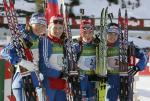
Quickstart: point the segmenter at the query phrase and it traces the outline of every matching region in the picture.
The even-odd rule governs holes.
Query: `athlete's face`
[[[85,26],[82,28],[82,32],[81,36],[83,41],[87,43],[90,43],[93,39],[93,32],[94,34],[93,29],[91,26]]]
[[[37,35],[38,36],[42,35],[46,33],[46,27],[47,29],[46,25],[38,24],[31,24],[32,29],[33,33]]]
[[[114,33],[110,32],[108,33],[107,34],[107,41],[110,43],[115,43],[116,42],[118,38],[118,34],[117,34],[113,32]]]
[[[55,37],[60,38],[63,32],[64,32],[64,28],[62,24],[56,23],[58,24],[51,23],[48,28],[48,34],[49,34]]]

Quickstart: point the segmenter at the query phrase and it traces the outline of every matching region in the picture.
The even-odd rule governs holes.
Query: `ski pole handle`
[[[111,24],[112,22],[113,14],[111,13],[109,13],[108,15],[108,19],[109,17]]]

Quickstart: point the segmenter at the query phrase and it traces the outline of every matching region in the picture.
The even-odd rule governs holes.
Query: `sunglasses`
[[[59,24],[63,25],[63,20],[53,20],[54,25],[55,24]]]
[[[86,30],[93,31],[93,27],[82,27],[83,31],[88,31]]]
[[[93,30],[93,26],[92,26],[88,24],[86,26],[85,24],[82,28],[84,31],[89,30],[93,31],[91,30]]]

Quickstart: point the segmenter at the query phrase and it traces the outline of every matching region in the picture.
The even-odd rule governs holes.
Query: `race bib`
[[[33,53],[34,60],[38,62],[39,60],[39,50],[37,49],[32,49],[32,53]]]
[[[90,57],[86,56],[88,57],[81,57],[78,63],[80,68],[82,68],[84,70],[90,70],[93,69],[91,70],[95,69],[96,63],[96,57],[92,57],[94,56]]]
[[[113,56],[115,57],[108,57],[108,67],[112,69],[117,70],[119,69],[119,57],[117,56]]]
[[[62,55],[58,55],[57,58],[57,65],[63,66],[64,57]]]
[[[84,64],[87,68],[88,66],[89,68],[94,69],[95,63],[95,58],[94,57],[92,58],[85,58]]]
[[[61,54],[52,54],[49,59],[50,65],[51,63],[52,68],[54,68],[58,70],[62,70],[63,64],[63,55]]]

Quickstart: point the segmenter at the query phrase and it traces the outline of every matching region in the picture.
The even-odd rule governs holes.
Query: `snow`
[[[102,8],[106,8],[108,5],[109,7],[109,12],[112,12],[113,13],[115,18],[117,18],[118,14],[118,10],[121,6],[120,2],[119,1],[119,5],[112,4],[112,6],[110,6],[109,5],[107,1],[108,0],[80,0],[80,6],[75,6],[73,9],[74,13],[79,16],[80,14],[79,9],[80,11],[80,7],[81,8],[85,9],[85,15],[90,15],[88,16],[94,15],[96,17],[100,17],[100,13],[102,9]],[[141,5],[140,7],[133,10],[129,7],[127,8],[129,16],[129,17],[144,18],[148,18],[150,17],[150,13],[148,13],[149,7],[150,9],[149,3],[150,5],[150,0],[139,0],[141,1]],[[28,3],[27,1],[21,0],[15,0],[15,7],[16,9],[20,9],[25,10],[31,12],[35,11],[36,9],[35,3]],[[124,14],[125,9],[122,9],[122,14]],[[63,0],[66,2],[70,2],[70,0]],[[3,0],[0,0],[0,4],[2,4]],[[58,0],[59,6],[61,0]],[[132,0],[130,1],[134,1],[136,0]],[[120,1],[122,0],[117,0]],[[126,1],[128,0],[124,0]]]
[[[36,11],[36,7],[35,3],[28,3],[27,1],[21,0],[15,0],[15,9],[19,9],[24,10],[30,12],[35,12]],[[3,4],[3,0],[0,0],[0,4]]]
[[[94,15],[96,17],[100,17],[100,13],[102,9],[103,8],[107,8],[105,7],[109,6],[109,11],[108,9],[108,11],[111,13],[113,13],[114,17],[117,18],[118,16],[118,11],[120,7],[120,5],[111,4],[113,5],[111,6],[110,6],[108,4],[107,0],[80,0],[81,4],[80,6],[73,7],[75,8],[73,9],[75,13],[75,14],[80,15],[80,11],[79,13],[80,8],[86,9],[85,10],[85,15],[90,15],[88,16]],[[129,7],[128,9],[127,7],[129,17],[142,18],[148,18],[150,17],[150,13],[148,13],[148,10],[150,6],[149,7],[150,1],[150,0],[141,0],[141,5],[140,7],[133,10]],[[122,14],[124,14],[125,9],[120,10],[122,11]],[[120,1],[122,0],[117,0]],[[130,0],[132,1],[134,0]]]
[[[36,6],[35,3],[29,3],[23,0],[16,0],[15,3],[15,7],[16,9],[20,9],[25,10],[29,12],[34,12],[36,10]]]
[[[150,48],[150,41],[148,40],[141,39],[133,37],[129,37],[129,41],[133,41],[134,44],[141,48]]]
[[[135,82],[135,87],[136,85],[135,89],[136,87],[135,93],[136,91],[135,95],[137,95],[139,100],[137,101],[141,100],[139,101],[150,101],[150,77],[148,76],[138,76],[139,80]]]

